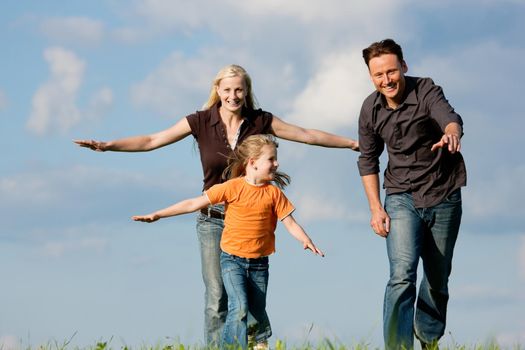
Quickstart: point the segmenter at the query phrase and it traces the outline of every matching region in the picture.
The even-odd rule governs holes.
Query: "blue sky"
[[[203,106],[213,77],[221,67],[232,62],[244,66],[251,75],[260,106],[289,122],[357,138],[356,124],[361,101],[373,90],[359,52],[371,42],[392,36],[403,46],[410,75],[431,76],[466,122],[462,150],[468,167],[468,186],[464,190],[464,215],[450,283],[449,323],[443,343],[475,344],[494,339],[506,347],[525,342],[525,229],[524,223],[525,165],[520,138],[525,127],[520,86],[525,79],[522,61],[525,54],[524,0],[426,1],[399,0],[356,2],[344,0],[286,1],[268,0],[247,2],[194,0],[7,1],[0,4],[0,41],[2,45],[0,72],[0,146],[3,151],[0,160],[0,342],[5,350],[71,339],[72,345],[89,346],[100,340],[132,346],[177,340],[189,345],[202,342],[203,290],[193,214],[147,225],[130,221],[130,217],[200,193],[201,170],[197,152],[191,138],[152,153],[95,153],[75,146],[71,141],[78,138],[111,139],[161,130]],[[380,347],[382,298],[388,270],[384,241],[370,230],[368,207],[356,168],[357,154],[350,151],[310,147],[282,141],[279,150],[281,168],[293,177],[287,194],[297,207],[296,217],[327,255],[324,260],[307,253],[279,226],[276,253],[271,260],[268,310],[276,338],[295,345],[328,337],[349,345],[361,342]]]

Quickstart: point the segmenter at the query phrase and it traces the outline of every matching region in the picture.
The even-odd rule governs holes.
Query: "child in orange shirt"
[[[277,220],[281,221],[289,232],[303,244],[303,248],[311,250],[315,254],[324,256],[293,217],[292,213],[295,209],[281,190],[289,183],[290,179],[288,175],[277,171],[277,143],[271,135],[255,135],[247,138],[237,147],[229,161],[229,165],[225,172],[231,180],[211,187],[200,197],[184,200],[169,207],[144,216],[133,216],[134,221],[153,222],[162,218],[193,212],[212,204],[224,202],[226,210],[225,225],[221,240],[221,270],[224,284],[228,297],[228,313],[221,338],[222,346],[240,345],[243,349],[247,349],[247,316],[249,310],[257,322],[257,344],[264,343],[271,334],[270,322],[266,313],[266,293],[268,281],[268,256],[275,251],[275,231]]]

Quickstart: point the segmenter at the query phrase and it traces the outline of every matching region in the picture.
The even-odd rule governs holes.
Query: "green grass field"
[[[48,343],[36,346],[20,344],[19,350],[208,350],[220,350],[216,348],[203,347],[202,345],[186,345],[178,342],[164,343],[164,342],[153,345],[143,345],[136,347],[130,347],[125,345],[117,346],[112,346],[112,340],[104,341],[97,341],[93,346],[79,347],[71,344],[73,337],[69,338],[71,339],[62,342],[54,341],[49,341]],[[280,340],[270,343],[271,350],[377,350],[382,348],[371,346],[365,343],[359,343],[350,345],[342,344],[327,339],[325,339],[317,343],[305,342],[304,344],[291,346]],[[519,343],[511,347],[502,347],[492,340],[482,344],[463,345],[459,344],[447,344],[444,342],[431,348],[430,350],[508,350],[525,350]],[[240,350],[233,347],[231,350]],[[415,345],[418,350],[420,345]],[[4,350],[0,345],[0,350]]]

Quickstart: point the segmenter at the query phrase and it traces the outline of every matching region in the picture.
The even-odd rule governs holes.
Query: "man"
[[[375,233],[385,238],[390,267],[390,277],[386,287],[384,303],[384,336],[386,349],[413,349],[414,334],[420,341],[423,348],[436,343],[445,331],[448,294],[448,284],[454,247],[459,229],[462,211],[461,202],[461,187],[466,185],[466,170],[460,150],[463,123],[461,118],[448,103],[441,88],[430,79],[406,76],[408,68],[399,45],[390,39],[374,43],[363,51],[363,56],[376,91],[364,100],[359,119],[359,144],[361,153],[357,163],[371,211],[371,226]],[[381,203],[379,185],[379,158],[387,143],[388,163],[384,174],[385,202]],[[424,272],[416,302],[417,265],[421,257]]]

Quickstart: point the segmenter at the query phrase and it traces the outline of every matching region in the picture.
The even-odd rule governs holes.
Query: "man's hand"
[[[431,151],[433,151],[439,148],[442,148],[447,147],[449,152],[453,154],[454,153],[459,152],[461,148],[461,143],[459,135],[454,133],[449,133],[451,134],[444,134],[439,142],[434,144],[431,149]]]
[[[372,215],[371,219],[370,224],[375,233],[382,237],[386,237],[390,230],[390,218],[386,212],[382,207],[380,210],[376,210],[372,211]]]
[[[461,147],[462,126],[458,123],[452,122],[446,126],[444,130],[444,134],[441,138],[440,141],[435,144],[431,147],[431,151],[441,148],[447,147],[448,151],[453,154],[460,151]]]

